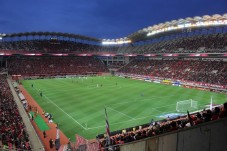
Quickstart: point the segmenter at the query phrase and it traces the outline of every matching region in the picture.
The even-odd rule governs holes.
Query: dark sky
[[[0,0],[0,33],[11,33],[40,31],[72,33],[99,38],[119,38],[124,37],[143,28],[156,24],[168,21],[175,19],[198,16],[218,14],[222,14],[227,13],[227,0]]]

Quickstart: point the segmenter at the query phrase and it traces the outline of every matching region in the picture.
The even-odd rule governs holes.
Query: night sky
[[[227,0],[152,0],[0,0],[0,33],[4,33],[33,32],[37,32],[41,31],[70,33],[99,38],[119,38],[124,37],[143,28],[175,19],[198,16],[218,14],[222,14],[227,13]]]

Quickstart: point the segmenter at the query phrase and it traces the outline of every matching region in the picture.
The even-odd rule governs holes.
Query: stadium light
[[[0,37],[3,37],[7,35],[4,33],[0,33]]]
[[[6,34],[4,33],[0,33],[0,40],[4,39],[2,38],[6,36]]]
[[[155,25],[146,29],[148,30],[147,36],[151,36],[157,34],[170,31],[182,29],[198,27],[215,26],[227,25],[227,18],[223,18],[221,19],[217,19],[213,20],[215,19],[209,20],[200,20],[195,22],[191,22],[187,21],[187,20],[186,18],[185,23],[182,23],[182,22],[177,25],[171,25],[163,28],[161,27],[157,29],[153,29],[153,27],[157,27],[157,25]]]
[[[103,39],[102,41],[102,45],[117,45],[131,43],[131,40],[127,39],[129,38],[123,37],[125,38],[113,39],[110,40],[110,39],[105,40],[107,39]]]

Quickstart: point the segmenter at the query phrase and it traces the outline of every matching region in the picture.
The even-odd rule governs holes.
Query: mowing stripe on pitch
[[[82,125],[76,120],[62,109],[50,99],[46,96],[44,95],[42,95],[50,101],[48,102],[51,102],[53,104],[65,114],[70,118],[76,123],[80,126],[85,130],[87,130],[87,128]],[[37,90],[37,89],[36,88],[36,90]]]
[[[87,130],[87,128],[86,128],[82,125],[76,120],[62,109],[56,104],[47,97],[46,97],[48,100],[58,108],[65,114],[75,122],[79,125],[85,130]]]

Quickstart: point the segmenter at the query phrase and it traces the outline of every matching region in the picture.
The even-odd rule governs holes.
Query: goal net
[[[176,105],[176,111],[179,112],[187,112],[187,110],[190,111],[197,110],[198,109],[198,105],[197,101],[195,101],[191,99],[188,100],[178,101]]]

